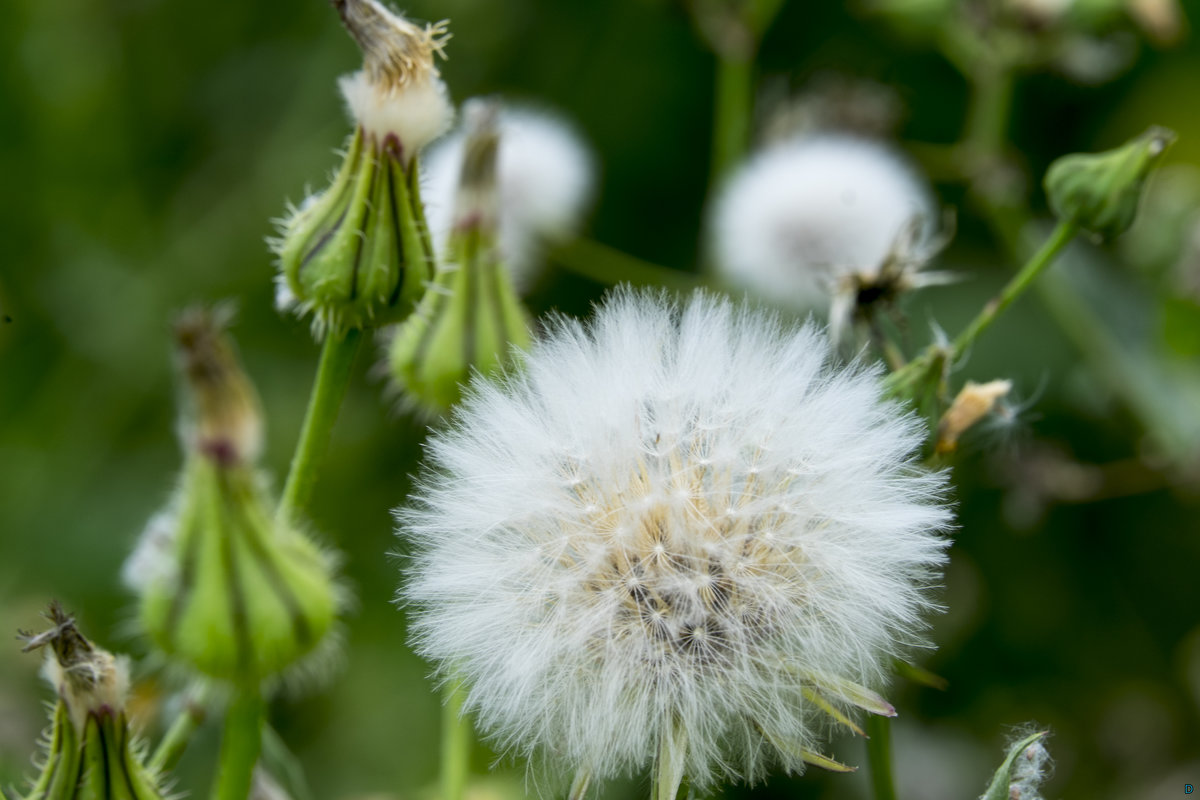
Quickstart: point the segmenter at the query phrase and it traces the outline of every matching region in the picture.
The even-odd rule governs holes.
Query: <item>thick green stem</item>
[[[220,750],[215,789],[213,794],[214,800],[247,800],[250,793],[254,768],[260,754],[266,704],[257,689],[245,689],[235,695],[226,713],[225,724]]]
[[[553,261],[565,269],[603,285],[615,285],[619,283],[627,283],[637,286],[656,286],[684,292],[703,287],[718,288],[699,275],[664,267],[642,260],[613,248],[588,239],[578,238],[557,246],[552,255]]]
[[[952,352],[952,361],[957,360],[974,342],[979,335],[1018,297],[1028,289],[1039,275],[1051,264],[1066,245],[1074,238],[1078,229],[1073,223],[1060,222],[1050,236],[1033,256],[1010,281],[996,298],[988,302],[979,314],[954,342]]]
[[[883,717],[869,714],[866,721],[867,751],[873,800],[897,800],[892,769],[892,757],[890,735],[890,719]]]
[[[749,148],[754,90],[753,61],[751,57],[719,56],[716,68],[713,145],[710,180],[714,186],[741,160]]]
[[[465,692],[459,680],[452,680],[446,687],[443,709],[441,755],[441,800],[462,800],[465,793],[469,771],[469,758],[471,739],[470,723],[462,716],[462,709],[465,698]]]
[[[348,385],[351,369],[362,339],[362,331],[351,329],[340,335],[331,331],[326,336],[314,384],[299,440],[291,464],[278,512],[281,519],[291,519],[307,504],[316,480],[317,472]]]
[[[184,697],[183,706],[155,750],[148,765],[153,772],[161,774],[171,770],[178,762],[195,732],[204,721],[206,714],[204,705],[206,698],[202,692]]]

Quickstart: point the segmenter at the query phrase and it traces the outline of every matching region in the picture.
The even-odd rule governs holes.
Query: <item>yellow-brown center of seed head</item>
[[[253,462],[261,449],[262,423],[257,393],[238,362],[233,343],[226,331],[231,315],[228,310],[219,307],[214,309],[196,308],[183,313],[175,323],[175,337],[191,410],[187,421],[190,441],[186,444],[224,466]]]
[[[435,54],[445,58],[443,48],[450,35],[447,31],[447,20],[421,27],[388,9],[376,0],[332,0],[347,29],[362,50],[364,58],[364,70],[371,84],[383,91],[396,91],[431,75],[437,75],[434,59]]]
[[[638,458],[631,478],[623,485],[576,477],[568,479],[581,508],[581,526],[565,537],[561,558],[582,580],[583,588],[601,597],[607,612],[595,644],[602,649],[614,643],[638,651],[638,656],[654,667],[670,670],[672,664],[721,666],[728,663],[771,632],[778,617],[773,609],[793,608],[804,600],[806,559],[797,544],[779,532],[794,512],[779,500],[794,476],[786,474],[768,479],[757,469],[759,453],[735,467],[717,465],[707,455],[709,447],[703,435],[672,445],[657,437],[650,453]]]

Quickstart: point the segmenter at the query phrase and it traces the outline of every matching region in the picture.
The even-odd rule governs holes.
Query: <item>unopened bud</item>
[[[1175,138],[1175,133],[1160,127],[1152,127],[1140,136],[1113,150],[1095,154],[1074,154],[1062,157],[1052,164],[1046,174],[1044,184],[1050,206],[1058,218],[1106,238],[1117,236],[1129,228],[1135,219],[1145,179]]]
[[[281,299],[301,313],[312,313],[315,329],[339,332],[400,321],[411,312],[431,275],[433,252],[421,204],[416,157],[420,149],[447,129],[454,113],[433,60],[448,37],[443,23],[421,28],[372,0],[337,0],[334,4],[364,54],[364,70],[342,79],[340,87],[357,126],[334,181],[324,192],[309,198],[282,223],[280,238],[272,243],[280,258]]]
[[[476,103],[468,111],[468,128],[446,262],[440,264],[435,281],[415,312],[396,332],[389,351],[390,371],[415,407],[434,413],[445,413],[458,399],[473,369],[485,374],[499,369],[507,360],[511,346],[524,347],[529,343],[528,322],[497,247],[498,204],[496,166],[498,139],[497,120],[498,108],[492,103]]]
[[[73,619],[56,603],[51,605],[47,617],[54,627],[38,635],[22,633],[26,652],[43,647],[48,647],[45,672],[59,696],[53,712],[53,727],[40,773],[23,800],[99,800],[120,797],[129,800],[162,800],[159,778],[143,764],[139,748],[135,747],[125,708],[129,680],[127,663],[90,643],[78,630]]]
[[[254,462],[241,449],[209,446],[210,439],[200,438],[187,447],[183,477],[167,511],[156,516],[134,556],[143,573],[131,582],[141,595],[140,620],[149,637],[168,655],[206,675],[244,685],[257,683],[278,674],[315,649],[333,625],[340,602],[330,557],[288,521],[276,519]],[[215,423],[204,425],[204,408],[226,409],[229,387],[236,387],[240,397],[254,392],[236,359],[232,341],[211,316],[196,314],[190,336],[179,340],[193,404],[201,411],[197,430],[221,430]],[[195,343],[204,341],[206,358],[198,358]],[[196,363],[206,363],[210,368],[194,370]],[[214,420],[225,420],[229,415],[216,414]]]

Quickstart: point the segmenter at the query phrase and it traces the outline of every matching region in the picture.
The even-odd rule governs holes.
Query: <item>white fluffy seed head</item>
[[[537,272],[545,241],[573,234],[580,224],[591,200],[595,169],[591,153],[575,130],[564,119],[544,111],[505,106],[500,110],[497,175],[499,199],[499,247],[519,289],[527,289]],[[461,127],[431,147],[422,162],[422,194],[435,246],[444,248],[455,216],[454,206],[462,167],[465,134]]]
[[[782,304],[813,307],[828,304],[831,289],[845,274],[874,272],[881,266],[906,226],[917,216],[924,221],[916,246],[934,237],[935,205],[928,186],[897,152],[879,143],[847,135],[820,135],[775,145],[749,160],[724,186],[712,210],[710,224],[715,262],[727,281]]]
[[[932,607],[926,589],[939,578],[949,514],[942,501],[944,476],[921,471],[913,455],[925,433],[917,419],[882,399],[877,373],[859,366],[834,366],[824,334],[701,294],[679,307],[663,296],[617,291],[588,324],[559,319],[503,383],[475,380],[452,425],[431,437],[428,466],[411,507],[399,511],[400,531],[416,548],[403,598],[415,606],[415,644],[420,652],[469,686],[467,707],[500,747],[525,755],[541,755],[552,772],[583,771],[601,779],[642,769],[665,747],[699,789],[721,776],[754,780],[774,765],[799,772],[825,729],[817,699],[843,711],[866,705],[851,686],[879,686],[893,657],[921,641],[922,617]],[[681,730],[687,752],[676,752]]]

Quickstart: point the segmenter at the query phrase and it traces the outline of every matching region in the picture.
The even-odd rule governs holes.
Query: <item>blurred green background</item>
[[[305,324],[273,310],[272,260],[263,242],[286,203],[322,186],[349,129],[333,79],[358,67],[359,55],[327,3],[124,0],[4,0],[0,16],[0,630],[37,626],[40,607],[56,596],[108,648],[142,654],[118,571],[146,520],[169,496],[179,464],[168,322],[186,304],[236,297],[241,309],[235,333],[269,414],[266,464],[281,481],[303,412],[318,352]],[[1129,356],[1128,369],[1095,370],[1031,295],[985,335],[958,379],[1012,377],[1023,411],[1015,422],[966,446],[954,469],[960,523],[926,665],[949,680],[947,692],[896,685],[898,773],[906,800],[978,796],[999,759],[1007,728],[1031,720],[1050,727],[1058,771],[1044,793],[1051,798],[1165,798],[1200,780],[1200,502],[1196,486],[1200,307],[1180,275],[1178,243],[1196,217],[1198,179],[1177,167],[1200,164],[1200,47],[1195,36],[1169,48],[1146,41],[1126,19],[1110,23],[1128,50],[1129,68],[1093,87],[1041,68],[1017,81],[1011,134],[1040,209],[1037,175],[1060,153],[1109,148],[1156,122],[1181,134],[1156,187],[1154,213],[1117,245],[1078,248],[1055,286],[1084,296]],[[404,9],[419,20],[451,19],[453,35],[443,72],[455,100],[492,92],[557,108],[575,121],[597,152],[603,173],[588,235],[658,263],[695,270],[709,178],[714,63],[682,4],[652,0],[558,1],[411,0]],[[276,703],[273,719],[306,767],[315,797],[429,796],[436,774],[439,701],[405,643],[404,614],[390,603],[401,573],[390,513],[405,497],[424,433],[385,398],[373,351],[361,360],[316,492],[312,526],[343,552],[359,606],[349,621],[344,667],[326,691]],[[960,137],[968,84],[925,38],[851,5],[790,0],[763,41],[758,64],[765,98],[803,89],[813,76],[831,71],[891,86],[904,109],[901,139],[946,144]],[[943,204],[959,208],[959,234],[940,263],[969,279],[913,299],[906,309],[915,342],[925,339],[931,319],[956,332],[1014,268],[956,181],[937,184]],[[0,647],[0,781],[26,775],[49,692],[37,679],[38,659]],[[732,797],[865,798],[866,778],[812,772],[726,792]],[[533,310],[585,313],[604,287],[557,271],[529,298]],[[204,794],[215,751],[216,726],[208,725],[183,760],[180,787]],[[844,738],[828,749],[844,762],[866,764],[861,743]],[[1150,411],[1134,415],[1118,385],[1124,380],[1150,401]],[[607,797],[646,796],[643,776],[608,788]],[[472,767],[482,777],[495,757],[479,747]],[[519,790],[521,766],[500,762]],[[1200,25],[1200,7],[1184,4],[1193,25]]]

